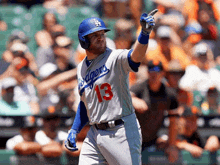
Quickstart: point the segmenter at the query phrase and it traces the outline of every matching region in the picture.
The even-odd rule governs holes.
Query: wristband
[[[140,44],[145,44],[143,45],[148,44],[149,38],[149,34],[145,34],[142,30],[138,37],[138,40]]]

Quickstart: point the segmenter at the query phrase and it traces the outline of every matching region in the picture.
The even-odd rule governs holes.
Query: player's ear
[[[80,43],[82,48],[87,49],[89,48],[90,44],[90,42],[87,36],[82,37],[81,35],[78,35]]]

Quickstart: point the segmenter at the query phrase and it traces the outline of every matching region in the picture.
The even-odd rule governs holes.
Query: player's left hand
[[[140,23],[142,27],[142,31],[146,34],[149,34],[152,30],[155,25],[155,21],[153,16],[154,16],[155,13],[157,13],[158,9],[154,9],[154,10],[149,13],[150,14],[144,13],[142,14],[140,19]]]
[[[68,137],[66,141],[65,142],[65,146],[68,150],[73,151],[77,151],[78,149],[76,145],[76,134],[77,134],[75,130],[71,129],[70,129],[68,133]]]

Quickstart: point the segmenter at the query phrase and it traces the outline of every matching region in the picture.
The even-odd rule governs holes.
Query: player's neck
[[[100,55],[92,53],[86,50],[87,60],[92,60],[98,57]]]

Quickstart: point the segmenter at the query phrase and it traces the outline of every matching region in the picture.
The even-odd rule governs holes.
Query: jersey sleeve
[[[131,57],[131,54],[133,50],[134,49],[129,49],[131,50],[123,50],[119,55],[117,59],[117,63],[121,66],[126,73],[130,72],[131,71],[137,72],[140,65],[140,63],[134,63],[136,62],[132,61]]]
[[[131,54],[133,51],[133,49],[131,49],[128,53],[128,58],[127,56],[129,64],[129,65],[134,72],[137,72],[140,65],[140,63],[138,63],[134,62],[131,58]]]

